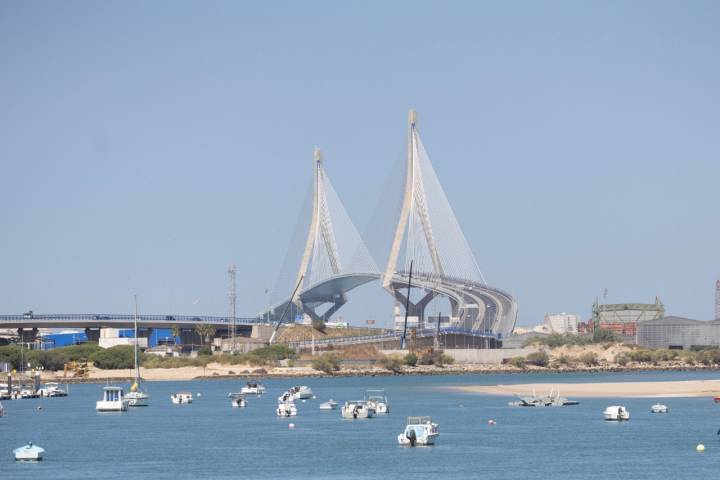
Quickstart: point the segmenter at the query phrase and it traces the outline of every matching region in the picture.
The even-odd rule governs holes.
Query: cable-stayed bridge
[[[255,319],[238,319],[234,322],[225,317],[143,316],[138,323],[147,328],[159,328],[176,325],[183,328],[192,328],[195,324],[208,323],[225,329],[233,323],[238,327],[249,327],[258,322],[279,321],[284,311],[300,312],[315,320],[327,320],[348,301],[347,292],[373,281],[380,280],[383,286],[418,324],[416,335],[425,336],[434,334],[426,323],[428,305],[436,299],[448,299],[451,322],[443,328],[445,334],[488,338],[487,346],[512,333],[517,315],[517,304],[512,295],[486,283],[421,141],[417,126],[417,113],[411,110],[409,115],[401,207],[395,220],[394,233],[384,270],[380,270],[350,218],[327,175],[320,150],[316,148],[313,161],[312,209],[299,265],[294,276],[295,293],[291,287],[284,293],[285,297]],[[0,316],[0,328],[109,327],[127,327],[130,319],[128,315],[90,314],[67,315],[55,314],[39,316]]]
[[[395,231],[384,271],[378,269],[327,176],[320,151],[316,149],[313,167],[312,211],[305,244],[296,278],[297,292],[291,297],[277,303],[264,317],[277,321],[290,304],[313,319],[327,320],[347,302],[347,292],[374,280],[381,280],[384,288],[406,309],[409,316],[418,318],[423,332],[426,308],[435,298],[444,297],[450,302],[451,320],[448,328],[486,334],[495,338],[507,336],[514,328],[518,307],[512,295],[486,283],[420,139],[417,127],[417,113],[411,110],[409,118],[402,205],[396,221]],[[323,305],[330,305],[323,313],[318,312]],[[413,289],[408,292],[408,282]]]

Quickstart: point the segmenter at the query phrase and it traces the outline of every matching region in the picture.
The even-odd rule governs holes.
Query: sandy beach
[[[690,381],[644,382],[581,383],[561,384],[540,383],[486,386],[460,386],[452,388],[462,391],[475,393],[499,395],[525,395],[534,393],[543,394],[559,390],[561,395],[569,397],[699,397],[720,395],[720,380],[694,380]]]

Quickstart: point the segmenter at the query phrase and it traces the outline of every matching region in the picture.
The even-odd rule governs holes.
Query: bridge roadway
[[[412,284],[413,288],[421,288],[449,298],[453,307],[452,315],[459,318],[453,327],[489,335],[509,336],[515,326],[516,316],[515,304],[511,295],[496,288],[462,279],[450,278],[439,278],[413,274]],[[345,296],[348,291],[370,282],[381,279],[381,273],[360,273],[336,275],[305,289],[299,295],[303,304],[313,308],[325,303],[332,303]],[[273,307],[271,319],[276,322],[290,300],[288,299]],[[407,284],[407,273],[397,272],[392,283],[399,287]]]
[[[0,315],[0,328],[4,329],[62,328],[134,328],[134,315],[127,314],[21,314],[19,315]],[[221,329],[231,327],[232,319],[228,317],[173,315],[138,315],[138,328],[172,328],[176,326],[182,329],[194,328],[197,324],[208,324]],[[248,326],[263,323],[263,319],[258,318],[238,317],[235,321],[236,326]]]

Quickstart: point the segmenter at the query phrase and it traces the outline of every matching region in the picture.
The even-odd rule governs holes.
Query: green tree
[[[195,326],[195,331],[200,338],[203,345],[210,343],[210,342],[216,331],[216,328],[211,324],[204,323],[200,323]]]
[[[542,367],[546,367],[549,363],[549,355],[543,350],[531,353],[527,355],[526,359],[526,363],[537,366]]]
[[[413,352],[410,352],[404,356],[404,363],[409,366],[413,367],[417,365],[418,359],[417,355]]]
[[[313,359],[312,364],[312,368],[316,370],[321,371],[327,374],[332,374],[340,370],[340,361],[337,355],[330,353],[326,353]]]

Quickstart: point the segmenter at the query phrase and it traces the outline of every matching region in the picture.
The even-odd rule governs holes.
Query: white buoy
[[[294,429],[295,428],[295,424],[293,423],[291,423],[287,426],[291,429]]]
[[[201,397],[202,395],[199,391],[197,394],[197,397]]]
[[[702,444],[698,444],[696,447],[696,451],[699,452],[704,452],[705,450],[705,446]]]
[[[496,421],[492,419],[489,419],[488,422],[489,425],[496,425]]]

